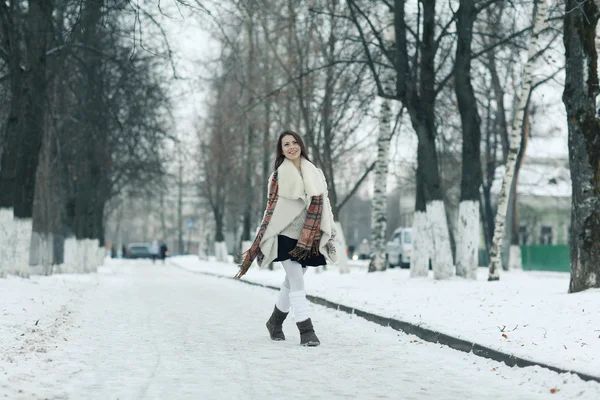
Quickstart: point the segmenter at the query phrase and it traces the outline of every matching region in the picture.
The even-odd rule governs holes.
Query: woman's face
[[[301,153],[301,149],[294,136],[290,135],[285,135],[282,139],[281,143],[283,154],[286,158],[292,161],[300,157]]]

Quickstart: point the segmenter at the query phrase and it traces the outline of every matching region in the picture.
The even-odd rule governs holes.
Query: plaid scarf
[[[320,226],[323,207],[323,195],[311,197],[311,203],[308,209],[304,225],[296,246],[289,254],[294,257],[301,260],[310,256],[318,256],[321,233]],[[249,250],[243,253],[240,258],[239,272],[233,278],[238,279],[247,273],[252,263],[256,259],[260,264],[264,257],[260,248],[260,244],[273,214],[278,198],[278,174],[276,170],[271,180],[268,198],[267,209],[259,230],[255,239]]]

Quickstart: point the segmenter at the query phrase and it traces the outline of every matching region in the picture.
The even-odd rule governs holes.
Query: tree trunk
[[[520,143],[519,139],[522,131],[522,125],[528,97],[532,82],[533,62],[537,47],[538,36],[546,20],[546,10],[547,8],[545,0],[536,0],[537,12],[534,24],[532,38],[528,50],[528,56],[523,75],[522,84],[519,90],[517,111],[511,126],[510,137],[510,147],[508,159],[506,165],[506,170],[498,202],[498,208],[495,220],[495,229],[490,258],[489,273],[488,280],[492,281],[499,280],[499,270],[501,267],[500,252],[502,243],[504,236],[506,216],[508,204],[508,199],[513,180]]]
[[[387,218],[387,183],[390,140],[391,136],[390,131],[390,114],[391,116],[390,104],[388,100],[382,100],[380,112],[377,163],[375,168],[374,191],[372,202],[371,242],[370,246],[371,252],[371,260],[368,268],[368,272],[382,271],[386,269],[385,254],[385,238]]]
[[[22,129],[17,153],[16,170],[16,181],[20,183],[14,187],[14,212],[15,218],[31,220],[33,213],[33,209],[36,175],[43,138],[48,84],[46,55],[52,35],[52,22],[53,2],[49,0],[30,0],[27,18],[27,25],[26,44],[28,59],[28,71],[25,75],[24,84],[26,92],[22,106],[23,112]]]
[[[600,106],[598,97],[600,93],[598,74],[598,55],[595,45],[597,24],[600,16],[598,1],[589,1],[582,3],[576,0],[565,0],[564,42],[566,54],[566,78],[563,99],[567,112],[569,135],[569,155],[572,184],[572,208],[570,238],[571,242],[571,276],[569,292],[573,293],[600,286],[600,115],[595,114]]]
[[[14,12],[18,6],[18,1],[11,1],[9,10],[5,4],[0,4],[3,9],[2,21],[5,39],[4,44],[10,54],[9,68],[10,74],[10,103],[2,147],[0,151],[0,197],[0,254],[0,278],[5,277],[8,273],[12,274],[15,263],[13,259],[14,251],[10,244],[15,236],[14,211],[14,199],[16,176],[16,167],[18,147],[18,140],[20,136],[20,124],[22,120],[23,74],[21,67],[21,46],[19,34],[20,30],[13,18],[18,13]]]
[[[410,266],[410,277],[427,277],[429,268],[431,245],[431,234],[427,216],[424,189],[424,180],[422,176],[422,166],[420,161],[423,157],[417,156],[416,189],[416,200],[413,224],[413,243]]]
[[[2,26],[4,37],[3,44],[9,53],[8,69],[10,74],[10,103],[0,155],[0,198],[0,209],[10,209],[11,214],[13,213],[15,189],[17,154],[21,132],[24,90],[24,73],[22,67],[22,39],[20,34],[22,30],[19,24],[15,19],[21,12],[18,0],[12,0],[9,6],[1,3],[2,11]]]
[[[480,155],[481,123],[477,107],[477,102],[471,82],[471,54],[472,30],[476,15],[474,0],[460,0],[456,23],[458,37],[454,75],[455,79],[455,90],[461,118],[463,136],[462,147],[462,166],[461,195],[459,209],[458,236],[458,244],[456,254],[457,275],[472,279],[476,279],[478,263],[479,225],[480,218],[479,211],[479,192],[482,182]]]
[[[163,193],[162,189],[159,195],[160,197],[160,207],[159,211],[161,228],[161,233],[162,241],[166,243],[168,234],[167,232],[167,228],[165,215],[167,210],[166,209],[164,195],[164,191]]]
[[[494,181],[496,165],[497,143],[498,134],[495,128],[496,123],[492,122],[491,113],[491,102],[489,99],[486,110],[487,115],[485,145],[485,180],[483,184],[483,192],[481,201],[482,203],[480,207],[484,230],[486,252],[488,255],[492,245],[494,227],[494,213],[492,209],[491,190]]]
[[[253,192],[253,183],[252,181],[254,169],[251,167],[253,163],[252,156],[252,150],[254,146],[254,133],[251,123],[248,127],[247,145],[246,152],[246,161],[244,183],[244,208],[243,219],[242,234],[241,241],[251,241],[252,231]]]
[[[179,150],[179,161],[177,183],[178,192],[177,203],[177,234],[178,252],[183,254],[184,250],[183,227],[183,164],[181,150]]]
[[[245,157],[246,161],[244,183],[244,199],[245,197],[244,207],[242,233],[241,240],[247,242],[251,240],[252,233],[253,197],[254,197],[253,182],[254,168],[251,167],[254,163],[253,154],[255,134],[254,118],[255,112],[251,110],[246,113],[245,120],[247,127],[247,144]],[[255,65],[254,36],[253,26],[254,24],[251,3],[246,7],[249,15],[246,24],[246,31],[248,43],[247,81],[247,89],[246,103],[249,108],[253,101],[254,85],[254,79],[253,66]]]
[[[530,134],[529,101],[525,111],[522,134],[522,140],[516,162],[515,171],[508,208],[507,217],[507,225],[505,230],[507,238],[503,241],[508,248],[503,252],[504,256],[502,264],[504,270],[517,269],[522,269],[521,252],[519,245],[519,231],[518,196],[518,183],[520,170],[524,161]]]
[[[407,108],[411,117],[413,127],[417,133],[419,144],[418,156],[422,172],[420,176],[424,179],[423,192],[426,201],[427,221],[430,230],[432,266],[435,279],[446,279],[454,275],[454,267],[442,190],[438,159],[435,144],[436,131],[435,122],[435,57],[436,53],[435,32],[436,21],[435,0],[425,0],[421,2],[423,6],[423,27],[421,51],[421,60],[419,72],[419,85],[410,84],[406,75],[403,79],[407,88]],[[402,39],[406,47],[406,36]],[[401,53],[408,54],[405,48]],[[402,33],[406,35],[406,28],[404,28]],[[402,23],[406,24],[402,16]]]

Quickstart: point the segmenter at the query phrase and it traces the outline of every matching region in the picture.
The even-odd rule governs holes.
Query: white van
[[[390,240],[386,245],[386,259],[389,269],[398,266],[404,268],[408,268],[410,264],[412,245],[412,228],[399,227],[394,231]]]

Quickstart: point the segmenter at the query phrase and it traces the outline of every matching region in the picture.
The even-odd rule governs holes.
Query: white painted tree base
[[[434,279],[439,280],[448,279],[454,276],[455,270],[453,262],[448,227],[447,223],[444,203],[440,199],[427,204],[427,216],[430,228],[433,246],[432,261],[432,267],[434,274]]]
[[[44,234],[33,232],[32,235],[30,251],[30,268],[36,267],[39,273],[47,276],[53,274],[53,265],[52,265],[54,257],[53,236],[52,234]]]
[[[28,218],[29,219],[12,219],[12,235],[6,238],[6,242],[1,244],[7,246],[8,259],[8,263],[5,267],[6,274],[15,275],[22,277],[29,277],[29,258],[32,230],[32,219]]]
[[[99,239],[83,239],[84,247],[84,262],[85,272],[90,273],[97,273],[97,268],[102,262],[102,258],[99,252]]]
[[[56,268],[62,273],[96,273],[98,267],[103,264],[105,254],[103,248],[99,246],[99,241],[96,239],[81,239],[69,238],[65,240],[64,247],[64,263]]]
[[[416,211],[415,210],[413,222],[413,240],[410,267],[410,277],[428,277],[430,250],[431,246],[432,248],[429,226],[426,212]]]
[[[13,210],[10,208],[0,208],[0,278],[5,278],[7,275],[7,269],[10,262],[9,258],[13,253],[9,251],[8,242],[8,238],[13,235],[13,226],[12,222],[13,218]]]
[[[456,267],[457,275],[469,279],[477,279],[478,257],[478,253],[480,230],[480,216],[479,203],[475,201],[461,201],[459,208],[459,218],[457,230]]]
[[[387,268],[386,263],[385,254],[376,253],[372,253],[370,261],[369,269],[370,271],[373,265],[375,271],[383,271]]]
[[[64,243],[64,251],[63,264],[60,265],[58,269],[59,269],[61,273],[74,273],[79,272],[76,259],[77,251],[77,240],[73,237],[66,239]]]
[[[335,224],[336,232],[336,238],[335,242],[337,259],[337,266],[338,264],[340,274],[346,274],[350,272],[348,264],[348,256],[346,251],[347,247],[344,234],[343,229],[340,222],[336,220]]]
[[[509,255],[509,265],[510,269],[514,269],[521,270],[523,269],[522,262],[522,258],[521,247],[518,245],[511,245],[510,248]]]
[[[228,253],[227,250],[227,246],[226,242],[215,242],[215,250],[216,260],[220,262],[226,262]]]

